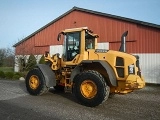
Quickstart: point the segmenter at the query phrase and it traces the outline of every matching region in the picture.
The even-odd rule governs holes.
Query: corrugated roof
[[[75,10],[85,12],[92,14],[98,15],[106,17],[108,17],[121,20],[129,22],[133,22],[134,23],[143,25],[151,27],[160,29],[160,25],[155,24],[142,21],[128,18],[123,17],[109,14],[95,11],[82,8],[76,7],[74,7],[68,11],[55,19],[41,28],[36,31],[30,35],[18,42],[14,45],[12,46],[15,47],[17,46],[28,39],[33,36],[40,31],[44,29],[57,21],[67,15],[73,11],[77,11]]]

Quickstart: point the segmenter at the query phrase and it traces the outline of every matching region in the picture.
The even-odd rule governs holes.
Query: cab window
[[[88,33],[86,31],[85,36],[85,47],[86,51],[88,49],[95,49],[95,37],[94,37]]]

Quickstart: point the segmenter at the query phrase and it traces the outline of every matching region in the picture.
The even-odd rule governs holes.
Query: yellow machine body
[[[110,93],[127,93],[132,91],[135,89],[143,88],[145,86],[145,82],[140,70],[139,65],[139,59],[137,56],[125,53],[126,52],[117,51],[102,49],[98,49],[97,46],[97,40],[98,36],[97,34],[93,34],[87,27],[81,27],[83,28],[79,28],[67,29],[61,32],[58,36],[58,40],[64,39],[63,49],[63,53],[61,57],[57,54],[50,56],[48,52],[45,55],[45,60],[49,63],[52,70],[54,71],[57,85],[64,86],[66,91],[72,90],[73,85],[74,87],[74,81],[77,79],[74,79],[77,75],[84,71],[90,70],[94,70],[101,74],[104,77],[105,81],[110,88]]]

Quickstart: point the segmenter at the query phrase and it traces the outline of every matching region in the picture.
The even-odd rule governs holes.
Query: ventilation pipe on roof
[[[121,37],[121,45],[119,51],[124,52],[126,52],[126,36],[128,35],[128,31],[127,31],[123,33]]]

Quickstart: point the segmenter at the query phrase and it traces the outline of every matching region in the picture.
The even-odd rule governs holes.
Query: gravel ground
[[[29,120],[27,119],[33,120],[37,119],[42,120],[79,120],[132,120],[160,120],[160,85],[148,85],[143,89],[134,91],[134,92],[124,95],[116,95],[112,98],[109,98],[106,102],[101,105],[94,108],[87,107],[80,105],[77,101],[72,95],[68,93],[56,92],[52,90],[46,94],[41,96],[32,96],[28,94],[25,88],[24,81],[12,81],[0,80],[0,119],[3,120]]]

